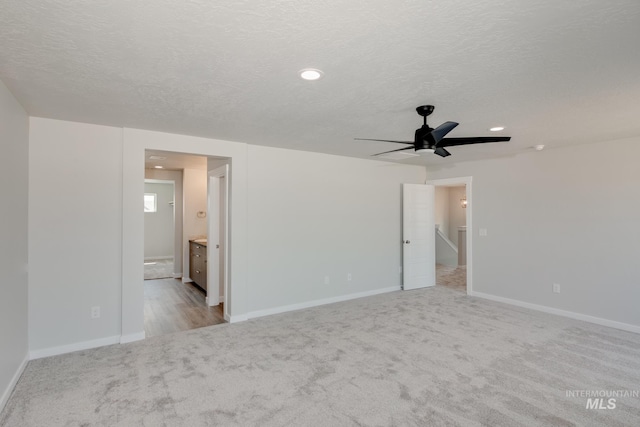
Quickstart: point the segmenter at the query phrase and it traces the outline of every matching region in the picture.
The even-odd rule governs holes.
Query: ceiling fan
[[[359,140],[376,141],[407,144],[412,146],[375,154],[373,156],[412,149],[417,153],[434,153],[442,157],[446,157],[452,154],[443,147],[483,143],[487,143],[509,141],[511,137],[473,137],[451,138],[444,137],[459,124],[455,122],[447,121],[436,128],[432,128],[427,125],[427,117],[433,112],[435,107],[432,105],[424,105],[416,108],[417,113],[423,117],[423,125],[415,131],[415,136],[414,141],[401,141],[377,139],[355,138],[355,140]]]

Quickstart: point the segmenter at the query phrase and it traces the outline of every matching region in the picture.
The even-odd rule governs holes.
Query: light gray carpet
[[[467,271],[466,266],[448,266],[441,264],[436,264],[436,284],[449,287],[466,293],[467,289],[466,284],[466,277]]]
[[[144,280],[160,279],[167,278],[173,278],[174,274],[174,263],[173,258],[169,259],[153,259],[145,260],[144,271]]]
[[[640,335],[469,297],[451,288],[439,287],[382,295],[234,324],[226,324],[152,338],[140,342],[85,351],[30,362],[0,419],[1,426],[292,426],[428,426],[451,425],[474,426],[640,426],[640,398],[618,398],[616,409],[585,409],[587,398],[566,396],[566,390],[636,390],[640,388]]]

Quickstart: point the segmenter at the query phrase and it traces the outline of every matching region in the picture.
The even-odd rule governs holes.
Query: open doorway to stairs
[[[174,185],[173,199],[170,205],[174,221],[173,246],[173,271],[161,277],[153,277],[146,274],[149,267],[145,266],[144,297],[144,328],[146,337],[154,336],[224,323],[226,268],[228,264],[228,255],[226,251],[219,251],[222,247],[226,248],[228,196],[228,163],[227,159],[155,150],[145,150],[145,183],[169,181]],[[148,242],[158,240],[158,230],[152,226],[158,218],[158,208],[152,213],[151,201],[153,192],[144,190],[149,206],[145,206],[145,251]],[[156,192],[155,202],[163,204],[162,208],[166,210],[168,202],[159,198]],[[217,170],[216,181],[210,178],[212,170]]]
[[[435,186],[435,199],[434,208],[435,212],[436,278],[436,285],[446,287],[459,292],[470,294],[472,289],[471,278],[472,259],[471,242],[472,235],[471,228],[471,198],[471,177],[456,178],[431,181],[427,183]]]

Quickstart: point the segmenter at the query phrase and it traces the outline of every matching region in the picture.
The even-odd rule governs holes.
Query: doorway
[[[471,294],[472,290],[472,239],[473,235],[472,220],[472,177],[467,177],[453,178],[428,181],[427,184],[435,185],[435,201],[434,205],[436,257],[436,285]]]
[[[225,265],[227,260],[222,258],[216,247],[220,244],[218,234],[226,235],[226,223],[218,222],[217,234],[211,232],[209,222],[214,218],[226,218],[226,210],[221,212],[221,195],[227,196],[227,188],[211,188],[209,181],[209,170],[226,159],[147,149],[145,153],[145,181],[152,181],[148,178],[177,173],[172,208],[175,215],[174,254],[175,266],[173,273],[162,278],[155,278],[144,281],[144,330],[147,337],[224,323],[223,304],[218,305],[221,296],[219,282],[219,264]],[[154,198],[159,206],[166,202],[160,198],[158,188],[148,186],[158,182],[149,182],[144,192],[150,209]],[[147,218],[151,213],[146,212],[145,217],[145,241],[156,238]],[[216,196],[212,197],[210,192],[215,192]]]

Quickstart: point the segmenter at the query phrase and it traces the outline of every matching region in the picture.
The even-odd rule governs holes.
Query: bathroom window
[[[152,213],[157,212],[157,194],[155,193],[145,193],[144,196],[144,212],[147,213]]]

